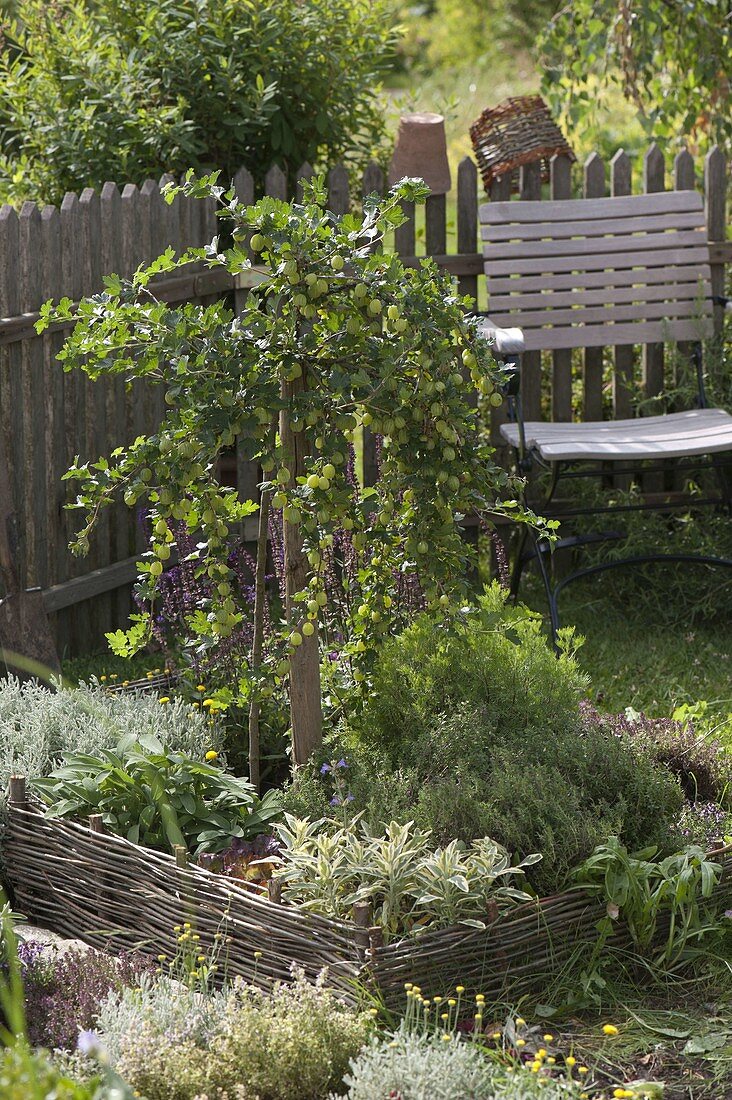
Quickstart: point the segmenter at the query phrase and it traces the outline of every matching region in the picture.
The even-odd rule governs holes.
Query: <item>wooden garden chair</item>
[[[551,472],[548,497],[534,509],[548,517],[559,479],[570,471],[573,476],[607,475],[607,463],[621,463],[624,475],[636,463],[644,466],[651,460],[682,460],[707,455],[717,476],[720,494],[698,502],[730,508],[732,491],[725,452],[732,452],[732,416],[720,408],[707,408],[702,358],[702,341],[712,335],[712,304],[728,306],[727,299],[711,299],[709,251],[701,196],[692,190],[625,197],[580,200],[493,202],[481,206],[480,213],[490,310],[482,322],[483,332],[494,337],[496,354],[513,369],[509,398],[509,422],[500,427],[503,438],[514,448],[519,471],[525,475],[538,466]],[[691,341],[697,384],[696,407],[686,411],[614,421],[563,423],[524,420],[519,386],[521,354],[525,351],[584,348],[670,341]],[[574,571],[554,581],[548,563],[549,540],[525,528],[512,575],[512,593],[517,594],[524,565],[536,558],[546,590],[554,642],[559,625],[557,602],[561,590],[577,578],[606,569],[658,560],[732,565],[730,559],[677,553],[662,553],[615,559]],[[677,506],[665,499],[598,509],[576,508],[553,517],[650,508],[665,510]],[[617,531],[558,539],[557,547],[621,537]]]

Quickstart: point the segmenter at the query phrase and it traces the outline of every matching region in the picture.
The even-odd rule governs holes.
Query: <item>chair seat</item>
[[[669,458],[709,454],[732,449],[732,416],[721,409],[697,409],[657,416],[614,421],[568,423],[526,422],[525,427],[526,446],[548,461],[616,460]],[[515,448],[519,446],[518,424],[507,423],[501,426],[502,437]]]

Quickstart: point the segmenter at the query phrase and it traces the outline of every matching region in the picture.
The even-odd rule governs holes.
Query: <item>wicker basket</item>
[[[470,134],[486,192],[490,191],[491,185],[495,180],[510,174],[512,192],[519,189],[519,169],[525,165],[540,162],[543,183],[549,180],[551,158],[555,155],[563,155],[575,162],[576,157],[567,143],[542,98],[538,96],[510,97],[494,108],[486,109],[470,128]]]

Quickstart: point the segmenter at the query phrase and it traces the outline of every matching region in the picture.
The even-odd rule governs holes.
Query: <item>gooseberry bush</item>
[[[320,639],[331,648],[327,574],[337,572],[348,605],[339,607],[338,666],[347,682],[366,688],[378,643],[404,622],[404,579],[416,579],[426,611],[447,620],[468,596],[466,578],[475,550],[461,536],[460,519],[469,512],[486,519],[501,511],[529,519],[517,506],[518,487],[494,462],[475,405],[475,390],[490,404],[500,404],[503,373],[469,313],[471,300],[457,297],[451,283],[428,259],[412,269],[381,249],[385,234],[404,220],[400,203],[424,200],[428,189],[418,180],[404,180],[385,199],[366,197],[362,215],[329,213],[322,179],[307,184],[300,204],[266,198],[247,208],[212,175],[168,190],[217,200],[233,244],[224,248],[218,239],[176,258],[171,248],[128,281],[108,275],[103,292],[83,300],[75,311],[69,299],[43,308],[38,331],[57,321],[77,321],[60,357],[66,369],[80,367],[93,379],[112,374],[164,386],[167,411],[158,431],[91,463],[77,459],[68,475],[81,483],[76,504],[87,515],[74,546],[84,553],[100,512],[122,494],[128,506],[146,505],[150,522],[150,546],[140,563],[140,590],[146,609],[114,643],[119,652],[133,653],[149,640],[163,571],[175,546],[175,529],[197,534],[195,548],[187,557],[208,587],[188,621],[198,646],[215,652],[249,615],[255,616],[251,657],[242,663],[239,689],[253,707],[281,686],[289,689],[294,762],[303,763],[321,740]],[[260,507],[265,519],[270,507],[281,522],[285,583],[284,612],[263,640],[254,611],[235,605],[230,554],[238,523]],[[173,306],[156,299],[154,277],[200,259],[237,277],[252,268],[252,255],[261,281],[236,314],[225,302]],[[263,473],[259,501],[243,501],[216,477],[217,459],[238,438],[246,459],[258,462]],[[381,439],[378,484],[366,488],[349,473],[349,453],[365,427]],[[349,569],[342,568],[342,533],[348,533]],[[263,595],[264,567],[257,570],[256,594]]]

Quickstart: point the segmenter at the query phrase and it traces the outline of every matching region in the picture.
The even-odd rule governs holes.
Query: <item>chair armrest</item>
[[[503,328],[498,325],[487,314],[480,314],[479,330],[480,334],[492,340],[495,354],[499,358],[504,359],[518,357],[525,351],[525,339],[522,329],[517,327]]]

